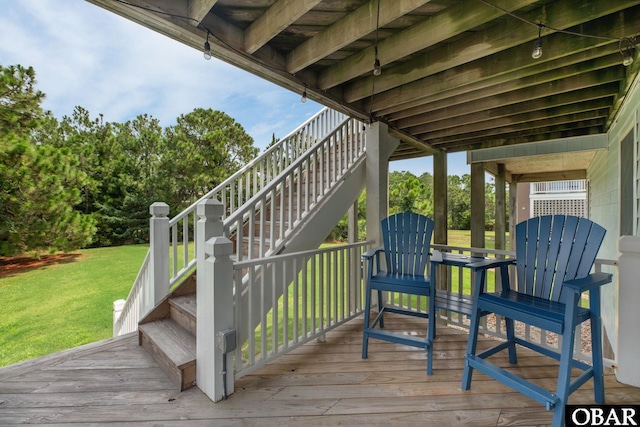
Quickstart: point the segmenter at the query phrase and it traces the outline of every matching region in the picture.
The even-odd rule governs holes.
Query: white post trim
[[[153,293],[150,297],[150,301],[153,301],[152,307],[162,300],[169,292],[169,248],[170,244],[169,237],[169,207],[166,203],[160,202],[155,202],[150,206],[149,211],[151,215],[150,222],[150,258],[151,290]]]
[[[618,307],[617,348],[616,357],[617,361],[616,378],[622,383],[640,388],[640,366],[638,362],[638,354],[640,354],[640,330],[638,326],[640,322],[640,310],[638,310],[638,301],[640,301],[640,286],[638,286],[637,279],[640,275],[640,236],[621,236],[618,241],[619,256],[618,261]]]
[[[197,257],[197,322],[196,345],[196,384],[214,402],[222,400],[234,392],[234,351],[229,352],[225,355],[216,343],[219,334],[234,328],[233,317],[233,262],[230,257],[233,252],[233,243],[223,235],[222,217],[224,210],[223,204],[216,200],[204,200],[197,208],[199,219],[197,229],[198,252]],[[226,365],[226,376],[222,371]],[[222,361],[226,356],[226,364]]]

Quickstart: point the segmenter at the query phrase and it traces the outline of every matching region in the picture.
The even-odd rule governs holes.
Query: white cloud
[[[237,120],[254,138],[256,145],[262,148],[270,142],[272,133],[281,138],[320,109],[320,105],[314,103],[300,104],[299,96],[225,63],[214,59],[206,62],[200,52],[91,4],[74,0],[24,0],[18,1],[1,0],[3,12],[0,19],[0,65],[18,64],[35,67],[39,89],[47,95],[42,105],[58,116],[71,115],[76,105],[87,109],[93,117],[103,113],[106,121],[123,122],[145,112],[158,119],[163,126],[171,126],[179,115],[186,114],[199,107],[220,110]]]

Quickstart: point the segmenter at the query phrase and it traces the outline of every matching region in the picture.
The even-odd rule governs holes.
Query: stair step
[[[174,385],[181,391],[185,390],[195,385],[196,377],[196,337],[172,319],[169,318],[139,325],[140,345],[146,349],[164,370]]]
[[[183,295],[185,296],[174,297],[169,299],[170,311],[170,317],[185,329],[195,336],[196,334],[197,315],[196,294]]]

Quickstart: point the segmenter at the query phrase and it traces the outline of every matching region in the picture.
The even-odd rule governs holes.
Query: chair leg
[[[476,355],[477,340],[478,336],[481,310],[476,307],[474,307],[471,320],[466,354],[465,358],[461,389],[465,390],[469,390],[472,380],[473,368],[469,366],[466,356]]]
[[[383,298],[382,291],[378,290],[377,292],[377,296],[378,312],[379,313],[383,311]],[[384,328],[384,315],[380,316],[379,324],[381,329]]]
[[[591,332],[593,373],[594,385],[594,399],[597,404],[605,404],[604,380],[603,357],[602,342],[601,323],[599,315],[591,318]]]
[[[367,330],[370,324],[371,297],[371,289],[367,284],[366,289],[365,297],[364,316],[363,339],[362,348],[362,358],[365,359],[368,357],[368,341],[369,335]]]
[[[505,318],[505,323],[507,338],[507,342],[509,342],[508,351],[509,356],[509,360],[511,364],[516,364],[517,362],[516,346],[515,341],[515,334],[514,323],[513,319]]]
[[[428,322],[427,339],[429,343],[429,347],[427,349],[427,375],[432,375],[433,355],[433,346],[435,338],[436,330],[436,323],[435,302],[433,297],[429,297],[428,308]]]
[[[567,298],[565,316],[565,332],[562,336],[562,343],[560,357],[560,362],[556,395],[560,401],[555,405],[552,423],[552,427],[560,427],[564,425],[564,419],[565,407],[568,400],[571,377],[571,372],[573,364],[573,354],[575,335],[577,324],[577,312],[578,296],[573,294]]]

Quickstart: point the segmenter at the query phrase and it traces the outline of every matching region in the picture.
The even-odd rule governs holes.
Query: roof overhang
[[[467,155],[467,163],[482,163],[485,169],[494,175],[498,173],[499,165],[503,166],[507,181],[512,182],[534,182],[560,180],[586,179],[586,171],[598,150],[606,150],[608,146],[608,139],[607,134],[598,134],[585,136],[558,139],[532,143],[521,144],[469,151]]]

